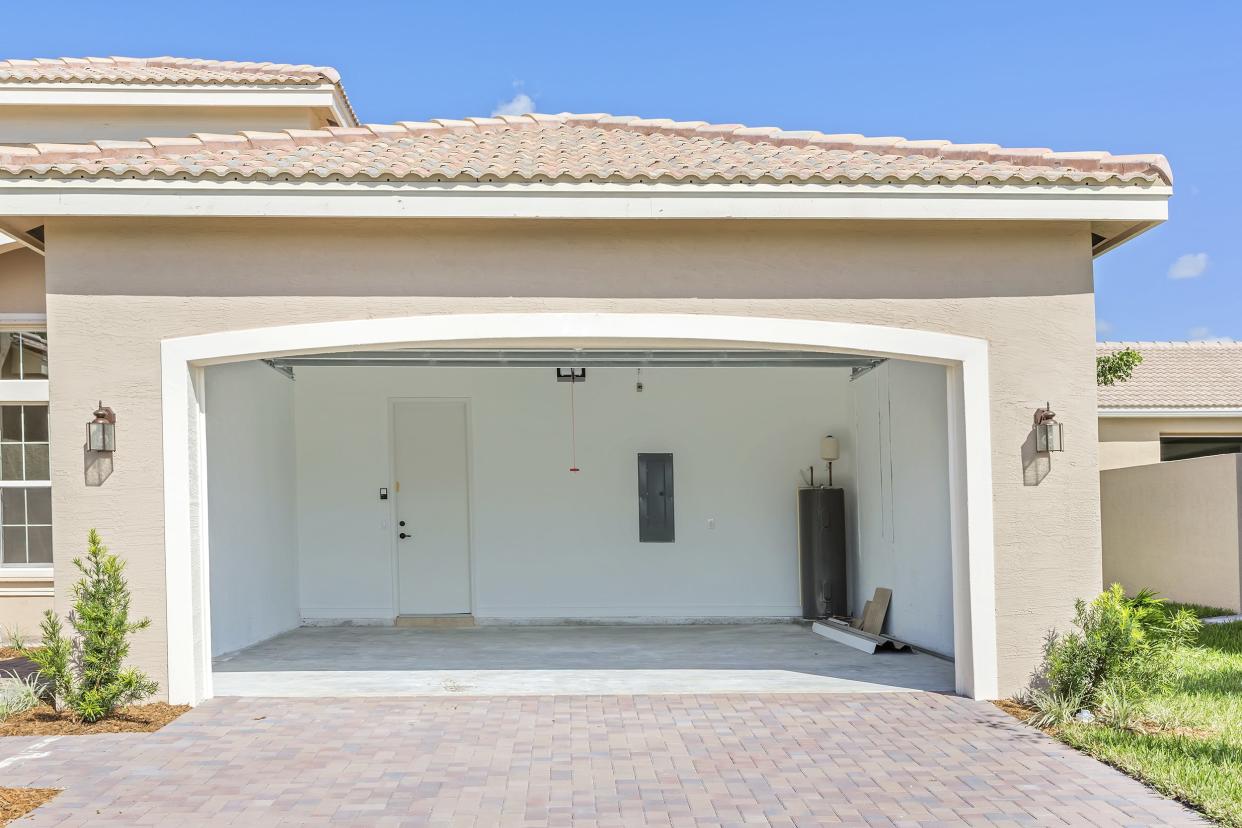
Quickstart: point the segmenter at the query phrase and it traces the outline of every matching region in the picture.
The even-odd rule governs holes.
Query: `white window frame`
[[[4,587],[2,582],[50,582],[53,578],[53,565],[32,566],[0,563],[0,596],[13,595],[51,595],[50,587]],[[36,380],[0,380],[0,405],[49,405],[49,379]],[[0,333],[32,331],[44,333],[47,329],[46,316],[41,314],[0,314]],[[51,480],[33,481],[22,480],[6,481],[0,480],[0,487],[36,488],[51,487]]]

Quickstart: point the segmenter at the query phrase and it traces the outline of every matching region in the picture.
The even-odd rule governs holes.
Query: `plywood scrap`
[[[862,616],[861,631],[878,636],[882,631],[887,612],[891,599],[892,593],[889,588],[877,587],[871,600],[867,602]]]

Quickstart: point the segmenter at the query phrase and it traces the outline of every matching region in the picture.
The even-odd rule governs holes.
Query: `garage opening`
[[[332,695],[954,690],[954,607],[950,512],[948,383],[942,365],[855,354],[772,350],[467,348],[339,352],[214,365],[205,370],[211,652],[215,695]],[[799,490],[829,487],[842,510],[828,533],[844,558],[844,600],[819,611],[859,617],[878,586],[892,591],[883,631],[918,651],[864,653],[814,633],[805,619],[799,543]],[[831,470],[823,457],[826,436],[836,438]]]

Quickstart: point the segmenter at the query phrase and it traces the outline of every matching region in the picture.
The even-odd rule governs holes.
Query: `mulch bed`
[[[19,714],[14,714],[0,723],[0,736],[84,735],[106,733],[155,732],[191,709],[188,705],[170,705],[163,702],[123,707],[111,717],[92,723],[77,722],[69,713],[57,713],[49,706],[43,705]]]
[[[994,700],[992,703],[997,707],[1008,714],[1022,722],[1028,722],[1037,712],[1034,708],[1010,698],[1006,699]]]
[[[39,788],[6,788],[0,787],[0,825],[5,825],[24,816],[60,793],[59,789]]]

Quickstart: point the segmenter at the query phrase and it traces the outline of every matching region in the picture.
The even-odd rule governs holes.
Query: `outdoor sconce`
[[[103,406],[101,400],[98,407],[94,413],[94,419],[87,423],[87,447],[90,452],[115,452],[115,414],[111,408]]]
[[[1034,415],[1034,424],[1036,443],[1036,451],[1041,452],[1058,452],[1063,451],[1063,439],[1062,424],[1055,421],[1055,414],[1050,407],[1050,403],[1046,403],[1045,407],[1037,409]]]

